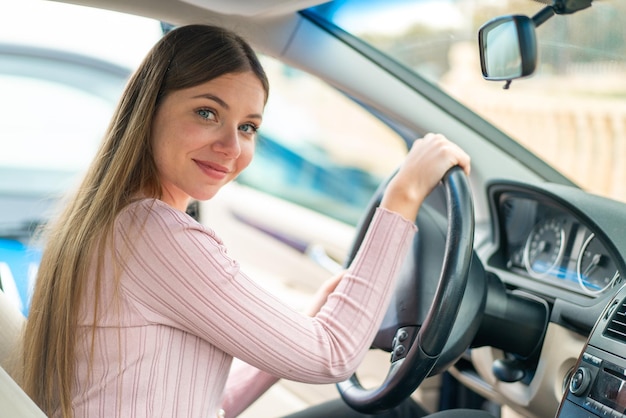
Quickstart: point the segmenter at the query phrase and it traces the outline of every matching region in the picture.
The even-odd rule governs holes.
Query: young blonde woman
[[[48,415],[59,417],[214,417],[222,407],[228,416],[235,416],[280,378],[316,383],[336,382],[350,377],[365,355],[386,310],[395,275],[415,233],[413,221],[424,198],[450,167],[459,165],[469,172],[469,156],[440,135],[428,135],[414,144],[400,170],[391,181],[357,258],[341,276],[330,279],[318,294],[307,315],[293,311],[255,284],[244,272],[245,268],[230,258],[216,232],[196,222],[184,212],[191,199],[209,200],[250,163],[269,90],[265,74],[250,46],[233,32],[210,26],[194,25],[174,29],[158,42],[129,81],[98,152],[84,180],[56,221],[49,225],[24,339],[24,388]],[[230,374],[231,359],[242,359],[246,366]]]

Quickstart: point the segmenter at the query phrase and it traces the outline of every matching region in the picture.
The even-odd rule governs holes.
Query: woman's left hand
[[[316,292],[313,298],[311,305],[305,310],[305,314],[312,317],[316,315],[325,303],[328,297],[335,289],[341,280],[346,271],[343,271],[338,274],[326,280],[320,287]]]

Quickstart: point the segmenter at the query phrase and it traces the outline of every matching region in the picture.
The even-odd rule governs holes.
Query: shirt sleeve
[[[329,383],[345,380],[354,372],[367,352],[384,316],[393,288],[393,280],[401,266],[416,230],[414,224],[392,212],[378,209],[357,255],[340,283],[317,315],[312,318],[295,311],[249,278],[228,255],[224,246],[214,233],[180,212],[158,201],[148,204],[139,204],[119,215],[115,238],[118,257],[123,261],[122,290],[147,321],[175,327],[195,335],[227,353],[273,376],[308,383]]]

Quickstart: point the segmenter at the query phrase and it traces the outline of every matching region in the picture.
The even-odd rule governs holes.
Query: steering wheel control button
[[[577,396],[583,396],[589,387],[591,381],[590,374],[589,370],[584,367],[579,367],[573,375],[570,381],[570,389],[571,393]]]
[[[416,332],[411,329],[401,328],[397,330],[392,343],[392,354],[391,361],[392,363],[401,359],[405,357],[408,352],[408,348]]]
[[[394,356],[398,358],[401,358],[406,352],[406,347],[405,347],[402,345],[398,345],[394,350]]]

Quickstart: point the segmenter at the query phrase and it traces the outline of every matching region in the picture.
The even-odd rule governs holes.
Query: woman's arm
[[[216,348],[276,376],[311,383],[329,383],[345,379],[351,375],[367,352],[384,314],[391,294],[392,282],[413,239],[415,228],[414,224],[393,213],[383,209],[377,211],[359,253],[317,315],[312,318],[295,311],[244,274],[238,264],[228,256],[225,248],[215,235],[180,212],[159,201],[152,203],[145,201],[121,216],[116,235],[119,242],[116,247],[125,251],[119,258],[127,260],[121,282],[122,292],[149,323],[166,325],[183,330],[204,340]],[[142,225],[141,233],[132,231],[133,225]]]
[[[222,404],[228,418],[236,417],[261,396],[276,383],[281,379],[262,371],[257,368],[236,359],[235,359],[231,369],[225,389]],[[328,297],[336,288],[345,272],[341,272],[325,281],[315,294],[309,307],[306,309],[305,314],[312,317],[316,315],[325,303]]]

